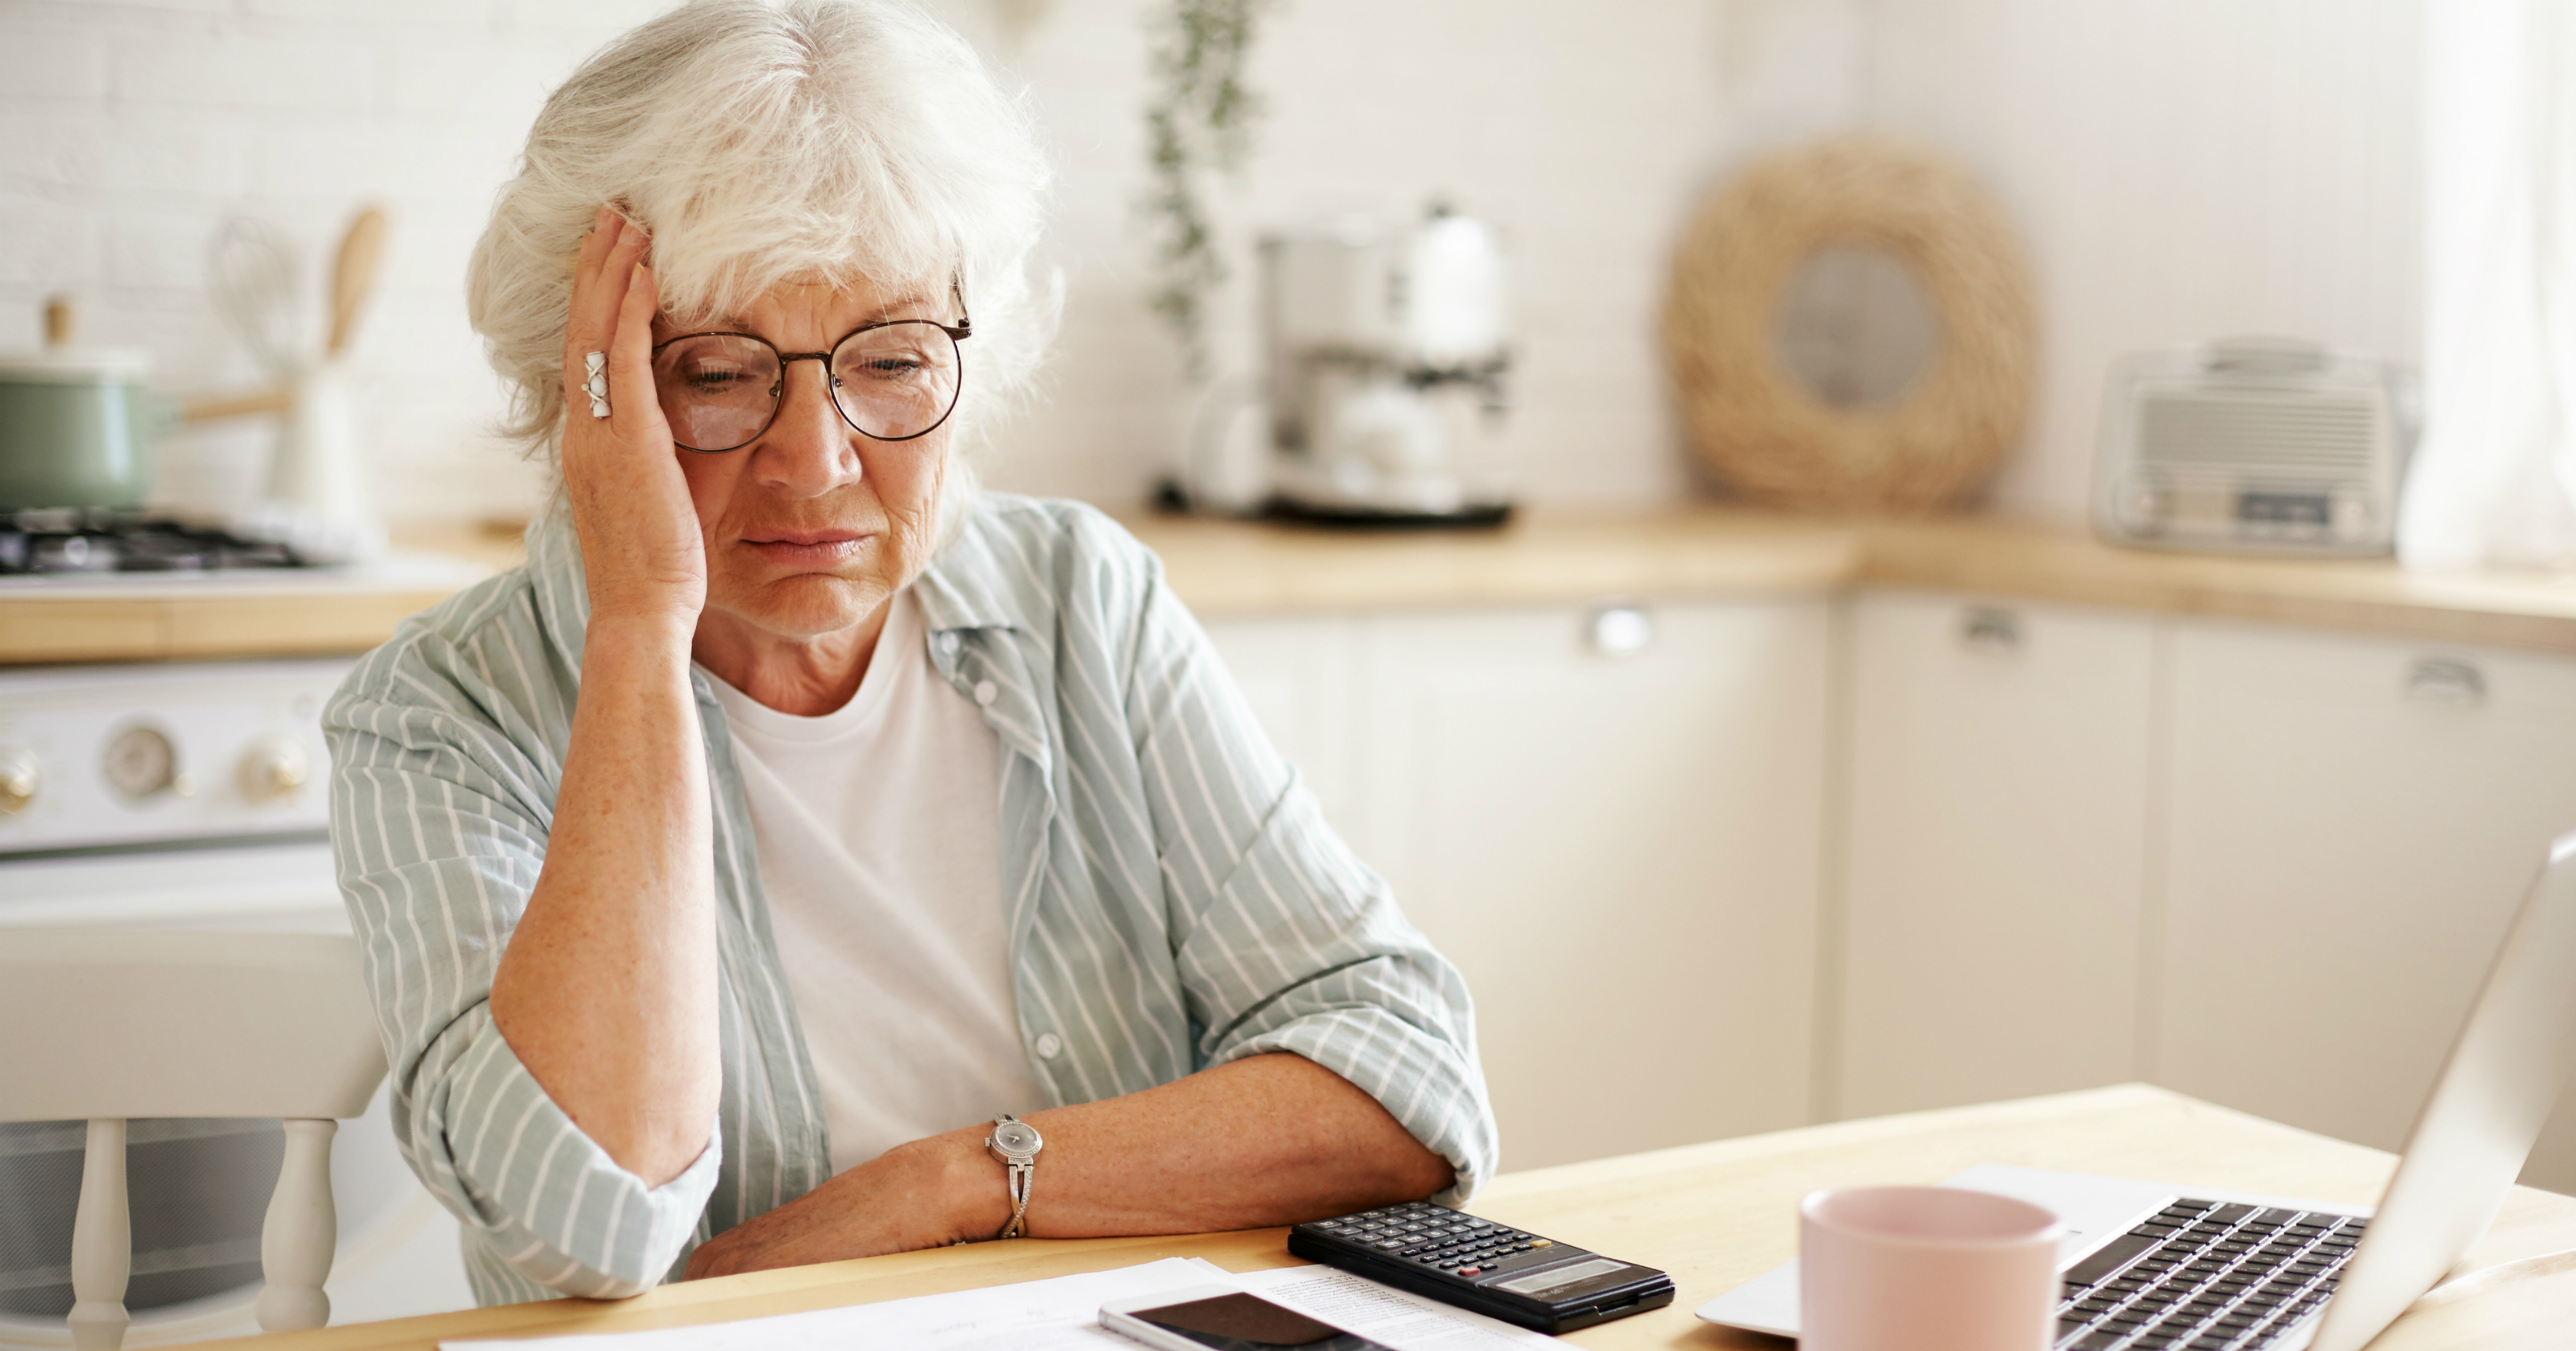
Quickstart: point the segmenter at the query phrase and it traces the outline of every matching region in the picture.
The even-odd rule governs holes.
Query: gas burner
[[[283,542],[245,537],[217,528],[134,512],[91,509],[22,510],[0,516],[0,575],[177,572],[314,567]]]

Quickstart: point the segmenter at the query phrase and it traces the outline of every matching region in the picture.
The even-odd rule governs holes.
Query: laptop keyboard
[[[2065,1272],[2056,1346],[2074,1351],[2165,1351],[2254,1351],[2292,1329],[2327,1299],[2367,1225],[2365,1218],[2182,1198]]]

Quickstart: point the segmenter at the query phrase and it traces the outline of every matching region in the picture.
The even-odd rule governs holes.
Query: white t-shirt
[[[817,718],[783,714],[716,680],[753,824],[761,880],[787,981],[821,1085],[835,1173],[915,1139],[1046,1105],[1023,1047],[1010,968],[999,851],[999,741],[978,710],[931,666],[919,604],[908,587],[898,593],[860,689],[845,707]]]

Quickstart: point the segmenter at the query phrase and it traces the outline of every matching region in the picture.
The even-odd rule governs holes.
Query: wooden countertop
[[[2319,561],[2161,553],[2111,548],[2075,531],[1997,520],[1841,521],[1691,506],[1620,511],[1533,510],[1500,532],[1360,534],[1261,524],[1137,515],[1125,522],[1164,558],[1174,590],[1205,616],[1821,593],[1858,585],[1907,587],[2332,627],[2423,639],[2576,653],[2576,575],[2535,573],[2408,574],[2387,560]],[[0,590],[0,664],[221,657],[359,651],[384,640],[400,618],[437,601],[460,582],[266,590],[198,586],[143,592]],[[516,561],[515,537],[461,527],[405,534],[403,545],[499,569]]]
[[[2386,1153],[2300,1131],[2141,1084],[2033,1099],[1833,1124],[1502,1176],[1473,1201],[1474,1213],[1670,1271],[1679,1290],[1672,1306],[1566,1335],[1565,1343],[1584,1348],[1790,1348],[1789,1341],[1700,1324],[1695,1307],[1795,1254],[1797,1200],[1820,1186],[1935,1182],[1983,1162],[2142,1177],[2179,1186],[2260,1192],[2360,1205],[2375,1203],[2395,1160]],[[1017,1240],[830,1263],[662,1287],[625,1302],[560,1300],[204,1344],[258,1351],[429,1351],[441,1339],[609,1332],[734,1320],[1100,1270],[1174,1256],[1200,1256],[1236,1272],[1295,1264],[1279,1228],[1216,1235],[1071,1241]],[[2518,1187],[2467,1263],[2472,1273],[2430,1294],[2373,1345],[2373,1351],[2510,1350],[2563,1346],[2576,1301],[2576,1199]]]
[[[2446,574],[2408,572],[2389,560],[2306,560],[2171,553],[2115,548],[2076,532],[2003,523],[1951,522],[1863,527],[1866,560],[1856,582],[2340,628],[2431,640],[2576,653],[2576,573],[2488,571]]]
[[[155,582],[147,573],[85,579],[52,589],[0,588],[0,666],[19,664],[304,656],[363,652],[387,640],[401,620],[518,561],[517,538],[460,527],[398,534],[395,556],[351,573],[253,572],[188,576]]]
[[[2308,560],[2154,552],[2111,547],[2078,531],[1985,518],[1907,522],[1834,520],[1698,507],[1626,512],[1534,511],[1500,532],[1413,535],[1344,534],[1281,526],[1143,516],[1125,522],[1163,557],[1174,588],[1197,611],[1210,615],[1312,612],[1453,605],[1586,602],[1618,597],[1669,599],[1892,586],[2324,626],[2422,638],[2576,653],[2576,573],[2411,574],[2388,560]]]

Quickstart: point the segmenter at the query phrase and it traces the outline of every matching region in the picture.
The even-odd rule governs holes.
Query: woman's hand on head
[[[564,377],[567,404],[560,452],[567,498],[581,546],[593,621],[674,624],[683,638],[693,630],[707,593],[704,539],[671,432],[661,411],[651,369],[652,324],[658,310],[657,286],[644,258],[650,238],[612,209],[603,206],[577,257],[565,330]],[[585,360],[590,352],[606,353],[610,417],[594,417]]]

